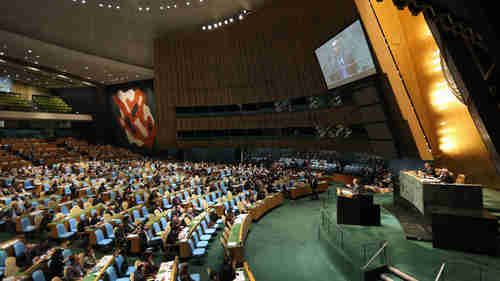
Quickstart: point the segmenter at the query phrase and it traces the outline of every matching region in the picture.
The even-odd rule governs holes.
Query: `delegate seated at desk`
[[[424,165],[424,167],[423,172],[428,176],[435,176],[435,171],[432,167],[427,161]]]
[[[440,171],[438,178],[441,182],[448,183],[453,183],[455,182],[449,171],[448,172],[447,168],[442,168]]]

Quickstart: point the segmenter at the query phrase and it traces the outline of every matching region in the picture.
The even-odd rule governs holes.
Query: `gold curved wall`
[[[489,155],[466,106],[458,101],[448,87],[441,70],[439,49],[422,14],[413,17],[408,10],[401,11],[397,9],[391,1],[380,2],[373,0],[368,1],[360,0],[355,0],[363,20],[372,22],[378,20],[379,25],[366,25],[367,32],[372,35],[382,30],[414,103],[416,111],[421,120],[427,136],[433,149],[432,153],[437,167],[446,167],[456,173],[463,173],[467,175],[467,181],[495,187],[500,181]],[[376,42],[372,41],[375,50],[382,49],[375,46]]]

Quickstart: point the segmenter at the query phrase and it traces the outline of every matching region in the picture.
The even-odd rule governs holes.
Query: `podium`
[[[380,206],[373,203],[373,196],[369,195],[359,194],[361,195],[356,195],[351,198],[341,196],[337,197],[337,223],[340,224],[358,225],[367,226],[381,226],[380,211]]]

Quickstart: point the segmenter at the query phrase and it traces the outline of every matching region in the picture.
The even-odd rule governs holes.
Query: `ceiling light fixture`
[[[33,71],[40,72],[40,69],[29,66],[27,66],[26,69]]]

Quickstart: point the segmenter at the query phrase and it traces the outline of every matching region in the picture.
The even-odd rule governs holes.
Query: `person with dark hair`
[[[189,265],[187,262],[180,264],[179,277],[180,281],[194,281],[194,279],[192,279],[188,271],[189,267]]]
[[[81,262],[82,267],[86,270],[90,270],[91,269],[96,265],[97,261],[94,250],[92,247],[93,246],[88,246],[85,251],[83,256],[83,260]]]
[[[318,183],[316,177],[311,175],[309,179],[310,187],[311,185],[312,195],[312,199],[315,200],[319,200],[319,196],[317,191]]]
[[[220,276],[220,281],[232,281],[235,279],[236,275],[235,268],[236,270],[236,260],[231,261],[230,257],[226,255],[224,258],[224,262],[222,266],[221,265]]]
[[[51,258],[51,262],[49,264],[47,273],[48,277],[48,281],[57,276],[60,277],[65,277],[63,276],[64,266],[64,262],[63,253],[62,255],[63,250],[61,248],[57,248],[59,249],[56,249]]]
[[[76,255],[71,255],[69,258],[69,265],[66,266],[64,272],[64,279],[68,281],[73,281],[80,280],[84,275],[81,265]]]
[[[130,279],[132,281],[146,281],[145,267],[143,263],[139,263],[135,271],[132,275]]]

